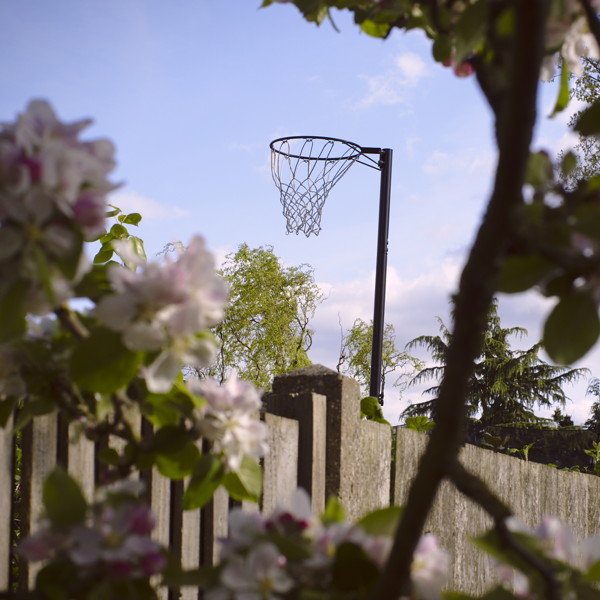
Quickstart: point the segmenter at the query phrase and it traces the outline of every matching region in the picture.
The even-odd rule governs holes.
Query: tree
[[[579,134],[578,142],[574,148],[577,159],[576,165],[566,173],[563,167],[563,176],[567,185],[571,188],[576,186],[578,182],[589,179],[600,173],[600,145],[597,136]],[[574,98],[589,105],[595,101],[600,93],[600,61],[589,57],[582,57],[583,74],[575,80],[571,93]],[[573,127],[582,115],[585,109],[574,112],[569,121],[569,126]],[[565,153],[561,153],[564,165]]]
[[[309,365],[308,351],[312,343],[313,330],[308,325],[318,305],[323,299],[323,295],[315,282],[312,267],[304,264],[297,267],[284,267],[270,246],[252,249],[245,243],[240,245],[237,251],[227,256],[220,273],[229,283],[229,300],[224,320],[213,330],[220,344],[216,363],[212,368],[198,372],[201,376],[210,375],[223,382],[235,368],[241,377],[264,389],[269,389],[274,376],[287,371]]]
[[[600,378],[592,378],[588,385],[587,394],[595,396],[596,398],[590,410],[590,418],[586,421],[584,425],[586,429],[593,431],[596,435],[600,436]]]
[[[556,301],[544,322],[544,348],[555,363],[572,364],[592,348],[600,336],[600,318],[598,314],[598,261],[600,257],[597,222],[600,215],[600,201],[595,180],[570,191],[555,176],[547,153],[532,150],[533,135],[538,116],[538,79],[560,61],[562,74],[554,114],[568,106],[569,72],[579,68],[580,54],[600,48],[600,24],[593,1],[563,2],[544,0],[482,0],[430,2],[375,2],[364,0],[296,0],[292,3],[309,22],[324,23],[335,7],[349,10],[360,29],[377,38],[389,37],[394,30],[421,29],[432,42],[432,53],[437,62],[453,67],[459,77],[475,73],[476,82],[493,115],[497,160],[489,200],[457,285],[452,333],[443,356],[444,368],[436,409],[438,419],[407,497],[388,561],[368,598],[388,600],[411,595],[411,570],[417,545],[441,483],[447,479],[490,514],[494,521],[496,549],[515,551],[519,563],[526,563],[532,596],[558,600],[566,596],[561,576],[548,564],[541,564],[510,532],[506,522],[512,511],[476,477],[461,466],[458,457],[464,438],[464,423],[472,390],[473,377],[488,337],[489,313],[497,292],[518,293],[533,288]],[[583,112],[574,129],[585,135],[600,134],[599,103]],[[265,7],[282,0],[263,0]]]
[[[546,407],[558,404],[563,407],[568,399],[562,387],[584,375],[587,369],[571,369],[567,367],[551,365],[541,360],[538,355],[543,346],[539,343],[526,350],[511,349],[509,338],[513,336],[522,337],[528,332],[520,327],[502,328],[497,311],[497,301],[493,301],[489,313],[481,351],[475,362],[474,369],[469,381],[469,389],[466,401],[468,416],[474,417],[481,410],[480,421],[486,425],[520,422],[534,422],[542,420],[534,414],[533,409],[536,405]],[[440,379],[444,375],[446,358],[452,335],[440,318],[440,336],[421,336],[408,343],[407,348],[423,346],[430,352],[436,365],[421,370],[411,381],[411,386],[432,378]],[[435,397],[431,400],[411,405],[404,411],[403,416],[429,415],[435,418],[440,387],[436,384],[423,392]]]
[[[368,395],[371,373],[371,360],[373,329],[373,320],[368,324],[361,319],[356,319],[350,329],[342,335],[339,360],[337,367],[338,372],[351,376],[359,382],[364,396]],[[422,362],[405,352],[397,349],[395,339],[395,330],[392,324],[386,323],[384,330],[382,353],[382,389],[385,385],[385,379],[387,375],[401,369],[409,368],[411,372],[422,367]],[[406,371],[398,375],[393,386],[405,387],[405,381],[410,375]]]
[[[556,423],[557,427],[561,428],[568,427],[573,427],[574,423],[572,417],[562,412],[560,408],[556,408],[552,416],[552,420]]]

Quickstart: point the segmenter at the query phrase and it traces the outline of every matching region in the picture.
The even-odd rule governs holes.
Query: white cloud
[[[360,78],[366,81],[368,89],[367,93],[360,101],[355,104],[354,108],[359,109],[363,109],[375,105],[392,105],[400,103],[406,103],[405,93],[403,89],[401,78],[385,74],[383,75],[369,76],[361,75]]]
[[[412,158],[415,154],[415,146],[422,140],[418,137],[408,137],[406,138],[405,139],[405,146],[407,154]]]
[[[125,212],[137,212],[141,214],[144,220],[173,220],[191,215],[191,211],[174,206],[165,204],[144,196],[134,191],[125,191],[116,193],[110,196],[109,202],[120,208]]]
[[[413,278],[404,277],[393,267],[388,267],[385,320],[394,325],[397,345],[401,350],[411,340],[421,335],[438,335],[439,327],[436,317],[440,317],[446,325],[450,325],[450,295],[456,291],[462,260],[457,258],[450,258]],[[369,322],[372,318],[374,282],[375,276],[373,271],[366,277],[343,282],[323,282],[318,285],[327,294],[327,300],[319,307],[312,324],[316,332],[314,344],[309,354],[312,361],[334,369],[338,361],[341,337],[340,322],[344,331],[350,328],[357,317]],[[499,310],[503,327],[524,327],[530,334],[524,339],[511,338],[512,347],[523,349],[528,348],[539,341],[543,333],[543,323],[554,302],[532,291],[526,294],[510,295],[501,295]],[[397,423],[401,412],[411,402],[423,401],[422,391],[434,383],[409,388],[403,392],[393,386],[394,380],[399,373],[388,375],[386,383],[384,413],[390,422]],[[577,384],[565,386],[566,395],[574,401],[566,405],[565,412],[573,417],[575,423],[583,423],[588,417],[593,398],[586,396],[587,376]],[[600,362],[600,346],[574,366],[594,369]],[[429,357],[425,350],[416,348],[410,353],[426,361]],[[537,407],[536,412],[543,416],[550,416],[554,408],[546,410]],[[590,374],[600,376],[597,370]],[[541,359],[548,360],[543,354]]]
[[[415,86],[428,73],[426,64],[417,53],[410,52],[399,55],[396,59],[396,65],[408,85]]]
[[[375,75],[359,75],[359,77],[367,83],[367,93],[354,105],[354,109],[362,109],[377,105],[408,104],[406,89],[417,87],[421,80],[429,74],[429,70],[425,62],[415,52],[406,52],[397,56],[394,62],[394,67],[381,74]]]
[[[422,167],[423,171],[427,174],[433,176],[438,176],[452,174],[471,174],[485,172],[489,171],[492,165],[491,155],[486,152],[477,151],[473,149],[460,150],[460,153],[450,153],[438,150],[433,151],[426,160]]]

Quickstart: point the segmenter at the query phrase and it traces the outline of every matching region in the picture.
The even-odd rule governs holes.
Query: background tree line
[[[312,364],[308,354],[313,342],[314,331],[310,322],[324,297],[314,278],[314,269],[310,265],[284,266],[271,246],[251,248],[245,243],[226,256],[220,272],[229,284],[230,298],[224,321],[213,330],[220,347],[216,363],[211,369],[193,370],[200,377],[212,376],[222,383],[234,370],[266,391],[276,375]],[[557,407],[552,419],[559,428],[574,424],[569,416],[561,412],[569,399],[563,387],[587,375],[586,369],[574,369],[548,364],[538,356],[543,347],[539,342],[524,350],[512,348],[512,340],[526,336],[527,331],[521,327],[502,328],[495,301],[489,313],[484,342],[471,379],[468,401],[469,418],[478,420],[483,427],[504,424],[517,424],[521,426],[550,425],[551,420],[536,416],[535,408]],[[435,421],[438,386],[445,368],[445,356],[451,337],[449,328],[439,319],[440,335],[421,335],[408,343],[403,351],[398,348],[394,326],[388,323],[385,328],[382,359],[382,380],[395,373],[394,385],[401,393],[407,388],[430,380],[433,384],[422,392],[431,399],[409,405],[400,416],[404,419],[424,415]],[[372,323],[357,318],[349,329],[342,329],[337,371],[357,379],[366,397],[370,378]],[[600,435],[600,386],[597,379],[591,379],[587,392],[598,398],[584,427]],[[431,359],[427,365],[409,352],[420,346],[429,352]]]

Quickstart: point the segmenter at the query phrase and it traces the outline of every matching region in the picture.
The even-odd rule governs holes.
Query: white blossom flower
[[[411,568],[411,577],[415,591],[418,597],[427,600],[437,600],[441,598],[441,590],[447,581],[449,565],[449,557],[446,552],[440,549],[435,535],[427,533],[420,540],[415,551]]]
[[[215,273],[213,256],[206,249],[202,237],[196,236],[175,262],[167,257],[162,263],[154,262],[144,264],[144,260],[122,244],[115,247],[125,260],[140,269],[136,270],[114,265],[109,271],[109,277],[116,293],[101,299],[95,310],[96,317],[110,328],[122,332],[124,344],[132,350],[161,351],[153,363],[143,369],[143,375],[151,392],[168,393],[174,378],[185,364],[200,367],[207,366],[214,359],[216,348],[214,340],[205,330],[215,325],[223,318],[227,292],[224,280]]]
[[[580,77],[584,69],[580,58],[587,56],[593,58],[600,58],[599,48],[595,38],[589,29],[581,4],[578,0],[554,0],[551,4],[550,14],[547,22],[545,36],[545,44],[548,55],[544,59],[540,76],[542,80],[547,81],[553,78],[559,55],[563,58],[569,71]],[[600,2],[593,0],[592,4],[597,13],[600,9]]]
[[[202,396],[206,399],[206,404],[201,410],[200,428],[203,435],[212,442],[214,451],[224,455],[228,470],[234,471],[238,470],[244,456],[259,458],[266,452],[266,425],[257,418],[256,413],[261,405],[260,395],[251,383],[238,379],[234,372],[222,386],[210,379],[189,382],[190,388],[195,394]]]
[[[273,544],[261,543],[251,550],[247,557],[237,556],[233,557],[226,565],[221,573],[221,582],[224,587],[231,590],[234,600],[275,600],[292,589],[294,582],[284,569],[285,559]]]
[[[73,295],[73,288],[83,273],[87,264],[81,243],[82,239],[93,239],[104,230],[107,193],[117,187],[107,179],[115,165],[113,144],[107,140],[79,141],[79,133],[92,121],[86,120],[65,124],[58,119],[49,103],[43,100],[33,100],[15,122],[0,124],[0,268],[0,298],[16,286],[26,287],[24,309],[34,314],[45,314]],[[72,265],[79,264],[74,275]]]
[[[561,522],[557,517],[551,516],[545,516],[537,528],[534,533],[542,542],[549,556],[555,559],[576,567],[580,557],[577,540],[569,527]]]

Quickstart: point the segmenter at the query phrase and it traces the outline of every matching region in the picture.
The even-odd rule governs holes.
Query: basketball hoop
[[[339,139],[319,136],[293,136],[275,139],[270,143],[272,175],[279,192],[285,218],[287,233],[302,231],[308,238],[312,234],[318,235],[321,229],[320,223],[323,206],[331,189],[356,161],[380,171],[380,195],[372,345],[370,395],[376,397],[383,405],[382,372],[382,352],[383,344],[389,210],[390,203],[392,150],[388,148],[362,147],[354,143]],[[378,155],[378,162],[367,155]]]
[[[318,235],[321,229],[320,223],[323,206],[331,189],[363,153],[363,149],[356,144],[340,139],[315,136],[294,136],[277,139],[271,142],[271,163],[273,179],[280,193],[280,199],[287,224],[287,233],[298,233],[302,231],[307,237],[313,234]]]

